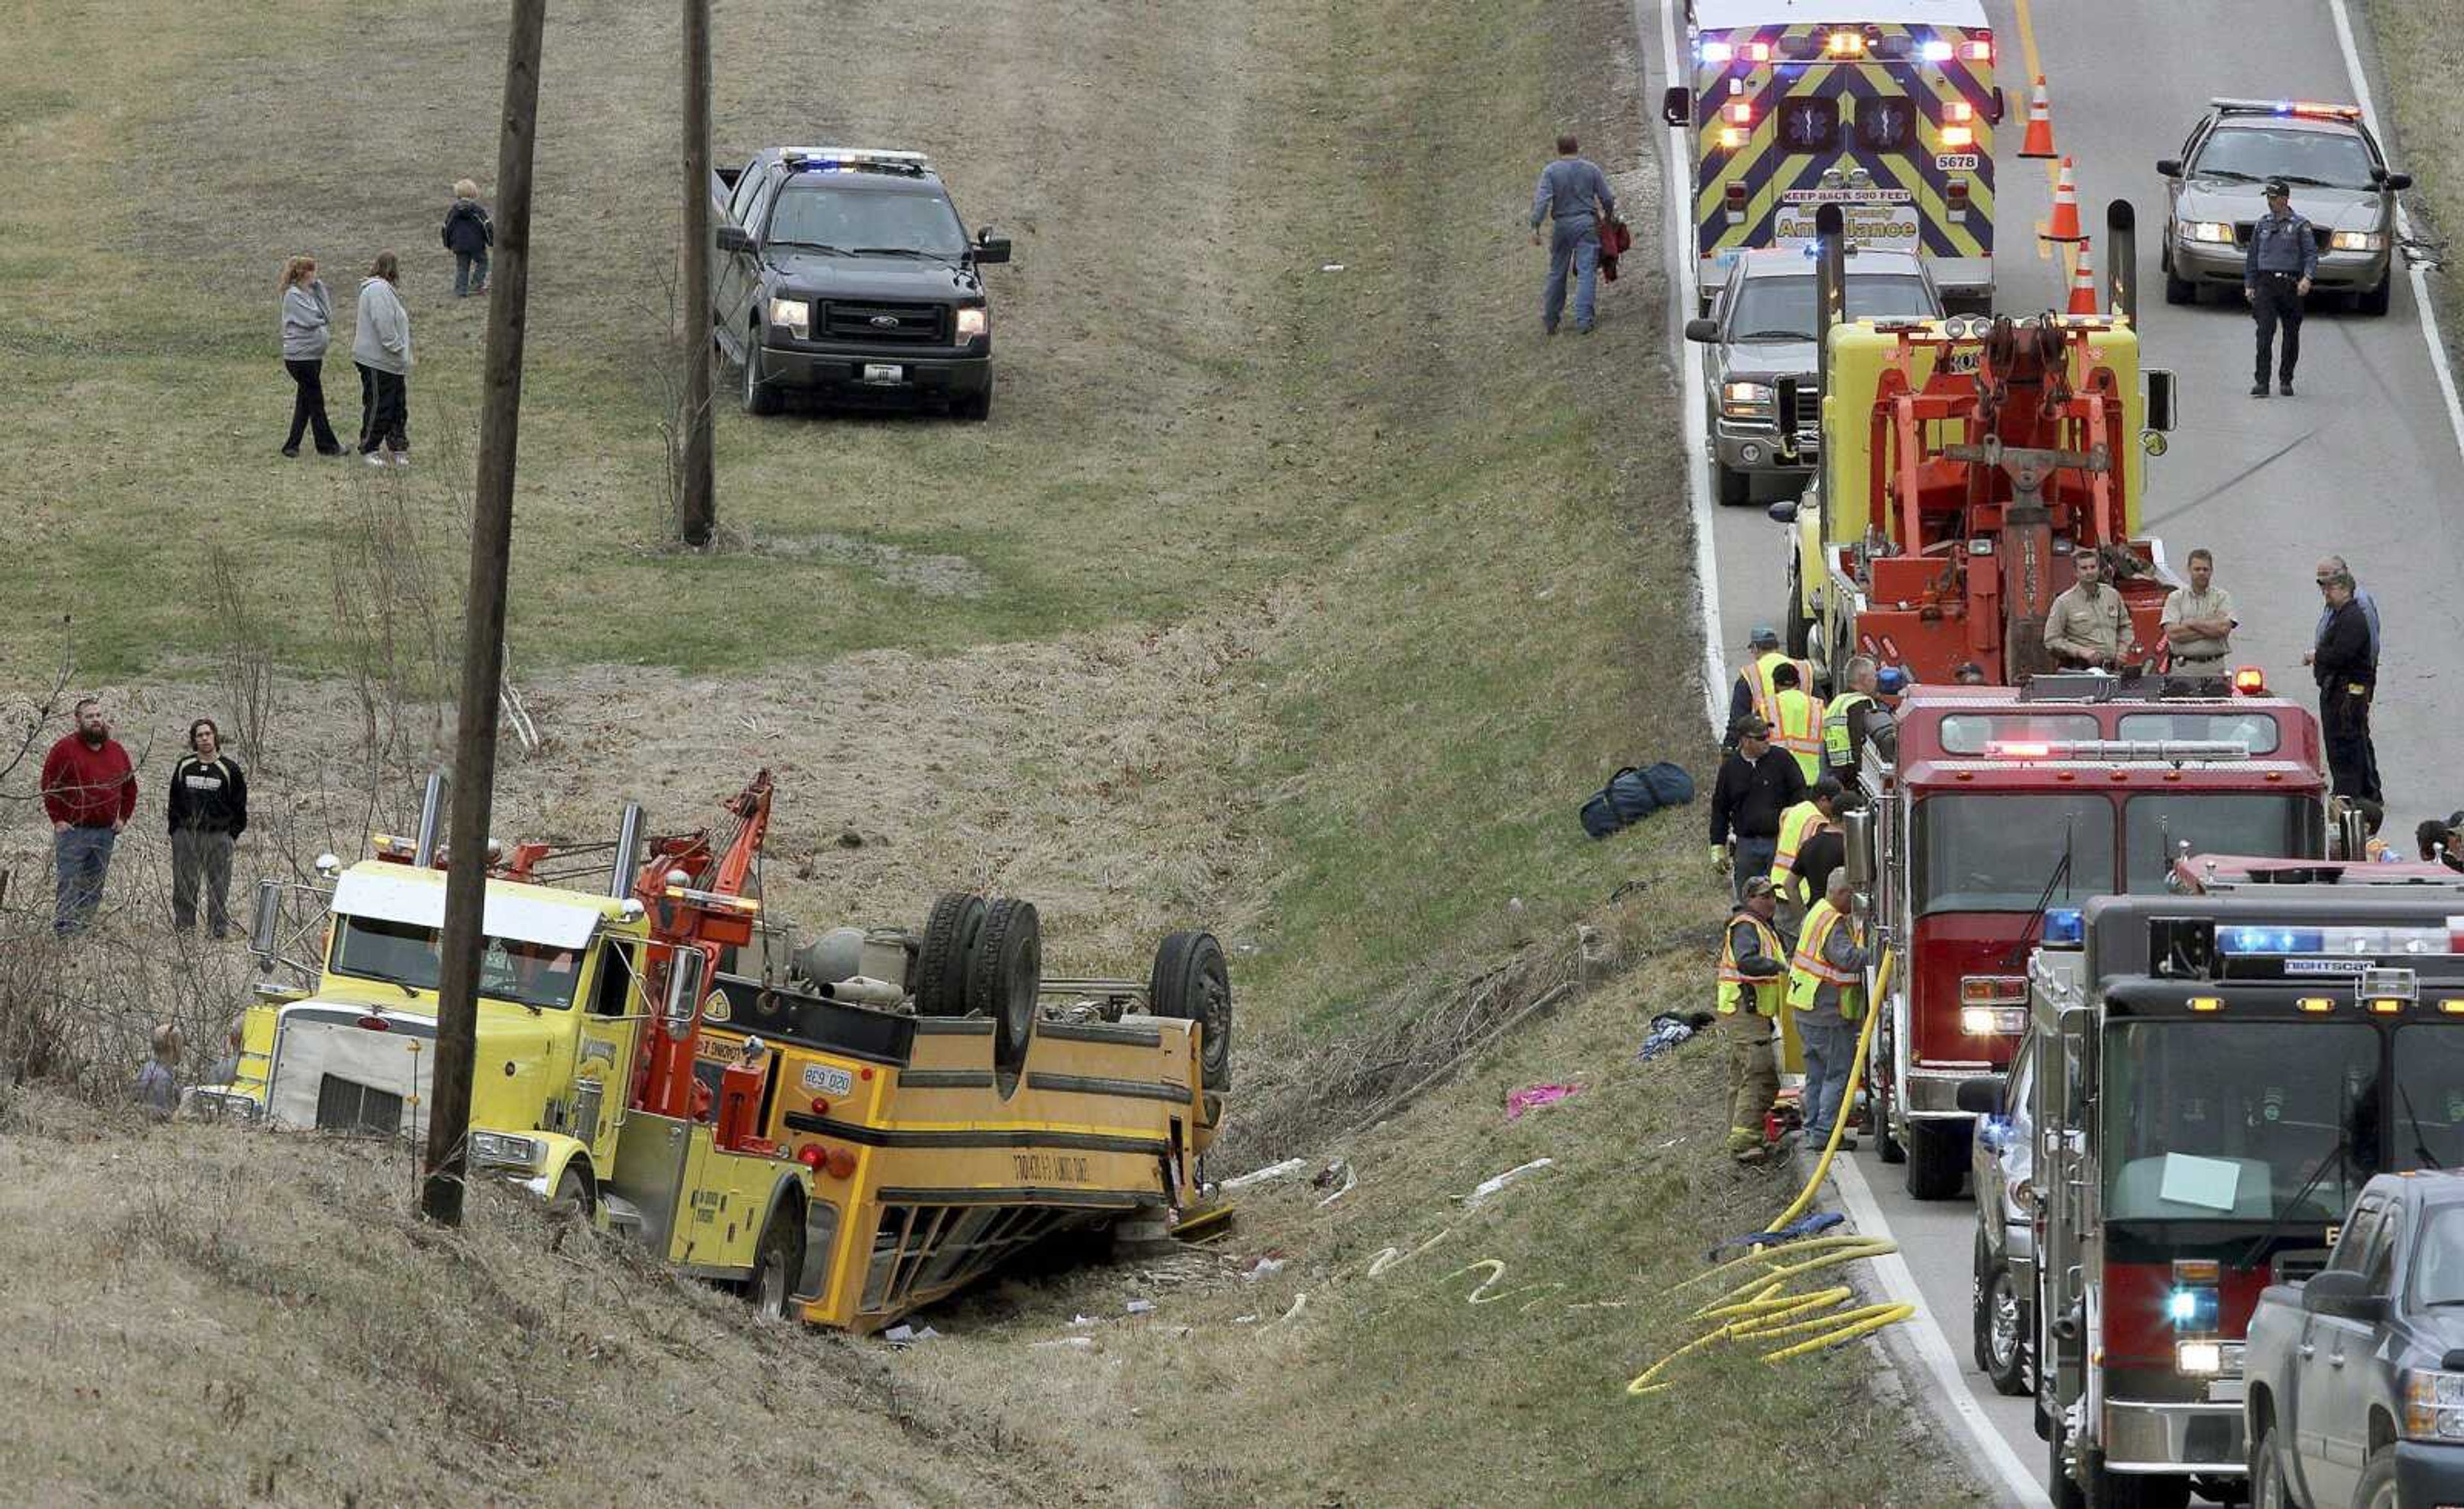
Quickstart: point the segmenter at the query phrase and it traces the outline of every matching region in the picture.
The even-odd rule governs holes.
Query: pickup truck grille
[[[829,339],[919,344],[948,344],[948,308],[931,303],[826,301],[820,303],[819,337]]]

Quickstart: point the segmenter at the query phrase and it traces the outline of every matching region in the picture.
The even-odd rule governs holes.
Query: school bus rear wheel
[[[937,897],[930,912],[915,966],[915,1002],[918,1015],[957,1017],[969,1011],[969,980],[972,962],[979,942],[987,908],[982,896],[964,892],[948,892]]]
[[[976,948],[968,976],[968,1010],[990,1017],[994,1022],[996,1068],[1015,1075],[1023,1067],[1031,1037],[1041,986],[1040,917],[1030,901],[1001,897],[990,903]]]
[[[1150,980],[1150,1006],[1156,1016],[1198,1021],[1200,1025],[1200,1056],[1204,1088],[1221,1092],[1228,1089],[1232,1003],[1224,954],[1219,942],[1210,932],[1177,931],[1168,934],[1158,947]]]

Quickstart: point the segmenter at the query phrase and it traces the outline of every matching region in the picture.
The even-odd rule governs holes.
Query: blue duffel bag
[[[1643,768],[1628,767],[1617,772],[1608,784],[1584,803],[1579,814],[1584,830],[1595,840],[1611,836],[1661,808],[1690,803],[1696,795],[1693,779],[1681,766],[1663,760]]]

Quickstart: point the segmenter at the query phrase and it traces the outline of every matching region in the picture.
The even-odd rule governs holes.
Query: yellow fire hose
[[[1846,1284],[1794,1293],[1787,1287],[1796,1278],[1834,1266],[1897,1252],[1897,1243],[1875,1236],[1842,1235],[1811,1238],[1774,1248],[1758,1249],[1717,1265],[1676,1286],[1682,1289],[1749,1269],[1746,1277],[1693,1312],[1689,1320],[1712,1323],[1712,1328],[1653,1364],[1625,1387],[1629,1397],[1660,1392],[1671,1387],[1659,1376],[1680,1358],[1730,1340],[1773,1341],[1790,1337],[1803,1337],[1763,1354],[1763,1361],[1774,1364],[1863,1336],[1914,1314],[1914,1305],[1903,1302],[1873,1303],[1843,1310],[1834,1308],[1854,1297]],[[1842,1108],[1810,1180],[1795,1199],[1765,1231],[1775,1232],[1798,1217],[1812,1200],[1827,1173],[1846,1126],[1845,1108],[1859,1088],[1872,1035],[1897,957],[1886,950],[1859,1037],[1842,1100]]]

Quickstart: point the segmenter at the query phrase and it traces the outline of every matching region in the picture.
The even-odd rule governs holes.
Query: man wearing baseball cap
[[[1730,1074],[1727,1148],[1740,1163],[1760,1163],[1768,1157],[1767,1120],[1779,1089],[1777,1051],[1774,1030],[1787,984],[1786,948],[1772,925],[1776,900],[1769,877],[1756,873],[1742,881],[1740,895],[1724,934],[1716,1006],[1718,1029],[1727,1039]]]
[[[1767,876],[1775,857],[1781,815],[1804,799],[1807,786],[1795,757],[1771,742],[1771,725],[1759,715],[1749,714],[1734,727],[1736,749],[1723,758],[1711,794],[1709,842],[1714,865],[1731,870],[1738,899],[1743,900],[1747,878]]]
[[[2268,212],[2254,224],[2246,263],[2244,293],[2256,319],[2255,371],[2251,397],[2267,398],[2272,345],[2279,323],[2282,329],[2281,352],[2277,367],[2279,393],[2291,397],[2299,354],[2304,297],[2310,291],[2319,252],[2312,223],[2290,208],[2289,186],[2281,179],[2270,179],[2263,187]]]

